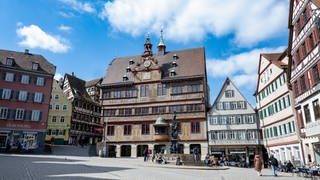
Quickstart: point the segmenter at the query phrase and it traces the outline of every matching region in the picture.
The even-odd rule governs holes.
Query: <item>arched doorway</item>
[[[180,154],[184,154],[184,145],[182,144],[178,144],[178,153]]]
[[[165,144],[157,144],[159,145],[154,145],[154,153],[164,153],[166,146]]]
[[[197,149],[198,153],[201,154],[201,145],[199,144],[190,144],[190,154],[193,154],[195,149]]]
[[[121,155],[120,153],[121,157],[131,157],[131,145],[122,145],[121,148]]]
[[[114,145],[108,145],[110,146],[106,146],[108,147],[107,152],[107,157],[116,157],[116,146]]]
[[[143,153],[145,149],[148,149],[148,145],[138,145],[137,148],[137,157],[142,157],[145,155]]]

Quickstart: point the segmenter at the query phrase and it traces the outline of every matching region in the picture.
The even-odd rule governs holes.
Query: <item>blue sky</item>
[[[143,44],[147,33],[151,33],[151,40],[155,48],[159,41],[160,28],[164,29],[164,39],[168,50],[177,50],[204,46],[206,53],[208,80],[211,91],[211,103],[215,99],[226,77],[229,76],[254,107],[255,101],[252,95],[255,91],[259,54],[269,52],[281,52],[286,48],[288,39],[287,21],[288,17],[289,0],[265,0],[261,1],[243,0],[161,0],[127,0],[107,1],[97,0],[93,1],[87,0],[30,0],[26,1],[10,0],[0,0],[0,49],[23,51],[28,48],[31,53],[41,54],[57,67],[57,77],[67,73],[73,72],[82,79],[88,80],[103,77],[110,61],[115,57],[141,54],[143,50]]]

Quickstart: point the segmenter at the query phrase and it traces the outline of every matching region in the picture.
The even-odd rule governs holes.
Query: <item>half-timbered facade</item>
[[[298,124],[300,131],[300,135],[303,139],[303,148],[305,163],[317,162],[319,165],[320,159],[320,99],[320,81],[319,74],[320,60],[319,62],[320,54],[319,52],[320,48],[319,41],[320,43],[319,26],[320,19],[319,1],[313,0],[290,0],[289,25],[290,32],[289,37],[289,43],[288,47],[289,51],[290,67],[291,73],[288,73],[291,77],[290,81],[292,85],[295,108],[297,116]]]
[[[179,145],[180,153],[191,154],[194,148],[200,149],[202,157],[207,154],[207,146],[206,110],[208,99],[205,62],[205,53],[204,48],[198,48],[167,52],[166,47],[161,36],[160,42],[158,46],[158,53],[153,54],[152,49],[152,45],[148,36],[144,45],[144,54],[127,57],[115,58],[109,65],[108,69],[101,86],[102,90],[101,97],[103,119],[106,124],[106,139],[111,151],[116,152],[116,157],[125,156],[129,156],[133,157],[142,156],[143,149],[147,148],[155,152],[159,152],[170,153],[170,125],[175,111],[179,130]]]
[[[258,122],[254,108],[250,105],[246,99],[228,77],[224,83],[208,115],[208,128],[209,150],[210,154],[220,158],[225,158],[230,162],[234,162],[242,166],[249,165],[253,165],[254,155],[262,153],[261,138]]]
[[[77,78],[74,74],[70,75],[71,74],[65,74],[64,78],[63,87],[63,92],[67,99],[71,102],[72,106],[72,110],[71,125],[69,135],[69,144],[94,144],[101,140],[102,136],[103,126],[100,118],[101,110],[100,104],[92,99],[88,93],[85,86],[86,82],[84,80]]]
[[[287,72],[288,64],[287,50],[283,53],[277,53],[261,54],[259,59],[258,78],[256,93],[255,93],[261,129],[262,129],[264,144],[268,151],[269,155],[273,155],[282,162],[290,160],[298,163],[302,163],[302,153],[295,115],[292,100],[292,93],[289,87]]]

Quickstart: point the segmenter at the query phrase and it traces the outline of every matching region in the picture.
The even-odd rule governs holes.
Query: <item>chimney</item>
[[[74,72],[72,72],[71,75],[74,76],[75,76]]]
[[[29,54],[29,49],[25,49],[25,53],[24,51],[25,54]]]

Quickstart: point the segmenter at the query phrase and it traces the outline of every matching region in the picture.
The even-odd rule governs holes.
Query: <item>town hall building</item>
[[[194,149],[198,149],[201,154],[202,158],[207,154],[208,142],[207,143],[206,110],[208,106],[208,89],[206,73],[205,56],[205,51],[204,47],[174,51],[166,51],[166,47],[163,40],[162,31],[161,33],[160,42],[157,47],[158,52],[153,54],[151,41],[149,34],[144,45],[144,53],[139,55],[116,58],[110,63],[101,85],[101,93],[102,117],[106,127],[106,140],[110,154],[114,154],[118,157],[137,157],[142,156],[143,150],[147,148],[153,152],[157,152],[170,153],[171,139],[171,129],[173,114],[176,113],[176,119],[178,126],[178,139],[179,153],[188,154],[192,154]]]

